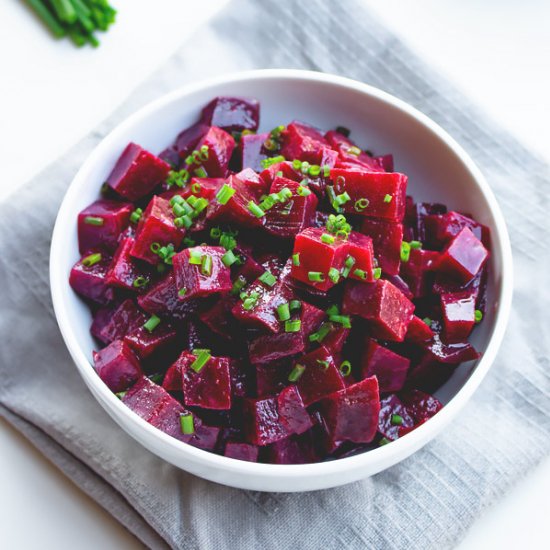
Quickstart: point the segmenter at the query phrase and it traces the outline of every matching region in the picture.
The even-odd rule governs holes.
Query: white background
[[[5,197],[64,151],[112,111],[142,79],[155,69],[192,31],[224,5],[228,0],[112,0],[119,11],[118,23],[102,38],[101,48],[77,50],[68,42],[55,42],[42,29],[21,0],[0,0],[0,198]],[[533,149],[550,159],[550,2],[543,0],[364,0],[413,48],[473,98],[478,104]],[[86,549],[139,548],[138,542],[43,458],[25,440],[4,423],[0,421],[0,547],[8,549]],[[504,499],[481,516],[459,549],[547,548],[550,537],[550,459],[546,460],[517,484]]]

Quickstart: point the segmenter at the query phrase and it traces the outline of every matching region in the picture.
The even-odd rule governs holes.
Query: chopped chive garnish
[[[294,266],[300,266],[300,253],[296,253],[292,255],[292,262]]]
[[[303,174],[308,174],[310,167],[310,166],[309,162],[305,161],[303,161],[300,169]]]
[[[316,332],[312,333],[309,337],[310,342],[322,342],[323,339],[328,335],[331,330],[331,325],[328,323],[323,323]]]
[[[212,256],[208,254],[206,254],[202,256],[201,261],[201,273],[206,276],[210,276],[212,273],[212,264],[213,266]]]
[[[280,321],[286,321],[290,319],[290,308],[289,303],[284,303],[277,306],[277,313]]]
[[[326,244],[333,244],[335,240],[335,238],[333,235],[325,233],[324,232],[321,236],[321,241]]]
[[[408,262],[408,261],[410,257],[411,245],[407,242],[403,241],[401,245],[400,256],[400,258],[402,262]]]
[[[292,332],[299,332],[301,328],[301,320],[297,319],[299,320],[287,320],[285,323],[285,332],[289,333]]]
[[[422,246],[422,242],[415,240],[413,240],[409,242],[411,249],[421,249],[423,245]]]
[[[178,195],[174,195],[170,200],[169,203],[172,207],[176,205],[177,204],[181,204],[186,201],[185,200],[182,196]]]
[[[292,165],[294,169],[299,170],[301,169],[302,163],[299,159],[295,159],[292,161]]]
[[[194,208],[196,203],[198,199],[196,196],[192,195],[191,195],[187,198],[187,202],[192,206],[190,207]]]
[[[128,392],[126,391],[121,391],[123,392],[118,392],[115,394],[118,399],[122,400],[126,394]]]
[[[367,273],[363,270],[359,269],[355,269],[353,272],[353,275],[363,280],[366,280],[367,277]]]
[[[180,422],[181,432],[186,435],[190,435],[195,433],[194,421],[194,417],[192,413],[185,414],[180,414]]]
[[[258,218],[265,216],[265,213],[260,206],[255,203],[255,202],[251,200],[248,204],[247,207],[250,212],[255,216]]]
[[[94,253],[89,255],[82,259],[82,265],[86,267],[90,267],[98,263],[102,260],[102,256],[101,253]]]
[[[179,290],[178,291],[178,296],[182,297],[186,295],[188,290],[186,287],[184,287]]]
[[[345,181],[346,181],[344,176],[340,175],[336,178],[335,182],[338,186],[342,186],[345,185]]]
[[[327,178],[330,176],[331,167],[327,165],[325,165],[321,168],[323,168],[323,175],[326,179]]]
[[[478,323],[483,319],[483,313],[481,310],[477,309],[475,311],[475,322]]]
[[[344,192],[336,196],[335,197],[333,201],[333,207],[336,209],[351,200],[351,198],[349,194],[345,191]]]
[[[350,375],[352,370],[352,366],[350,362],[346,360],[341,363],[339,370],[343,377],[346,377]]]
[[[131,213],[130,218],[130,222],[135,224],[139,222],[141,219],[143,212],[142,208],[137,208]]]
[[[187,169],[183,169],[179,171],[170,171],[166,180],[166,184],[169,189],[174,186],[181,188],[183,188],[189,179],[190,175]]]
[[[236,261],[237,263],[237,258],[233,252],[231,251],[233,250],[229,250],[221,257],[223,264],[227,267],[231,267]]]
[[[309,271],[308,273],[308,277],[309,281],[316,282],[321,282],[325,281],[324,276],[321,272]]]
[[[143,328],[149,332],[150,333],[152,333],[156,327],[160,324],[161,320],[157,315],[153,314],[143,326]]]
[[[293,193],[292,192],[288,187],[284,187],[277,193],[279,198],[280,202],[285,202],[289,199],[292,198]]]
[[[278,201],[274,197],[270,196],[266,196],[261,202],[259,206],[262,210],[266,211],[272,208]]]
[[[237,242],[235,238],[237,232],[231,233],[233,232],[223,232],[220,237],[219,242],[220,246],[224,247],[227,250],[232,250],[237,246]]]
[[[353,256],[349,255],[348,255],[345,261],[344,266],[342,269],[341,273],[344,278],[347,278],[349,275],[353,266],[356,262],[355,258]]]
[[[183,244],[186,248],[195,246],[196,242],[192,239],[188,237],[185,237],[183,240]]]
[[[133,281],[132,286],[135,288],[141,288],[145,287],[148,283],[149,282],[147,278],[143,276],[139,276]]]
[[[330,321],[338,324],[341,324],[343,328],[351,328],[351,321],[350,316],[346,315],[342,315],[337,314],[333,315],[330,315],[329,318]]]
[[[194,194],[197,194],[201,192],[201,185],[197,182],[196,182],[192,184],[191,189]]]
[[[265,271],[259,278],[260,281],[265,284],[271,287],[272,287],[276,284],[277,280],[275,276],[269,271]]]
[[[102,226],[104,223],[104,219],[100,217],[94,216],[86,216],[84,219],[84,223],[89,224],[87,225]]]
[[[283,162],[286,160],[284,156],[281,155],[270,158],[267,158],[262,160],[260,164],[263,169],[266,169],[273,165],[278,163]]]
[[[329,278],[332,283],[337,284],[339,281],[340,277],[340,273],[336,268],[332,267],[329,269],[328,276]]]
[[[321,172],[321,167],[318,165],[312,165],[311,167],[310,165],[308,172],[310,176],[315,177],[319,176]]]
[[[389,203],[391,202],[393,198],[392,195],[388,194],[387,193],[384,197],[384,203]]]
[[[246,279],[242,276],[240,275],[234,282],[232,287],[231,294],[235,295],[239,294],[246,285],[247,283]]]
[[[185,209],[182,205],[182,203],[177,203],[173,205],[172,210],[173,213],[177,218],[186,214],[186,210]]]
[[[212,227],[210,231],[210,237],[214,239],[218,239],[221,237],[222,233],[219,227]]]
[[[200,350],[196,358],[190,366],[191,369],[198,373],[201,371],[208,362],[210,360],[211,356],[208,350]]]
[[[424,319],[423,317],[423,322],[429,327],[431,327],[432,322],[431,318],[427,317],[425,317]]]
[[[195,169],[194,172],[195,175],[200,178],[205,178],[207,177],[207,173],[203,167],[202,166]]]
[[[360,198],[362,199],[358,199],[355,203],[354,208],[357,212],[361,212],[365,210],[369,205],[369,200],[366,198]]]
[[[252,292],[248,295],[243,296],[243,306],[241,307],[247,311],[252,310],[256,305],[258,301],[259,297],[259,293],[257,292]]]
[[[235,189],[224,183],[216,195],[216,199],[219,204],[225,205],[235,193]]]
[[[302,185],[299,185],[296,191],[299,196],[305,197],[309,196],[312,192],[310,189]]]
[[[208,145],[204,144],[206,145],[201,146],[199,153],[200,158],[203,162],[204,161],[208,160],[209,154],[209,149]]]
[[[403,418],[401,415],[397,414],[392,414],[391,419],[391,424],[393,425],[397,425],[399,426],[403,424]]]
[[[316,361],[325,371],[330,366],[330,362],[327,360],[323,360],[317,359]]]
[[[289,304],[290,311],[293,312],[297,311],[301,309],[301,302],[298,300],[291,300]]]
[[[328,316],[334,315],[338,315],[339,313],[339,309],[337,305],[334,304],[330,306],[327,308],[326,313]]]
[[[383,446],[389,444],[391,441],[385,437],[382,437],[378,443],[379,446]]]
[[[190,250],[189,253],[189,264],[194,265],[201,265],[202,263],[202,257],[199,251],[195,250]]]
[[[380,278],[382,274],[382,269],[379,267],[373,269],[373,273],[374,279],[380,279]]]
[[[274,139],[270,138],[269,138],[265,140],[263,145],[266,150],[271,151],[275,151],[279,148],[278,144]]]
[[[288,381],[293,382],[295,382],[299,380],[305,370],[306,367],[302,365],[298,364],[296,364],[290,373],[288,377]]]
[[[281,171],[277,171],[276,174],[277,177],[283,177],[283,172]]]
[[[158,254],[159,249],[160,251],[161,246],[158,242],[154,242],[150,244],[150,249],[154,254]]]
[[[201,197],[197,199],[193,208],[194,208],[194,216],[196,216],[206,208],[207,208],[209,203],[207,199],[203,197]]]
[[[352,155],[357,156],[359,156],[361,153],[361,148],[360,150],[357,146],[353,146],[349,148],[347,152]]]
[[[179,228],[184,227],[187,229],[189,229],[193,223],[190,217],[186,214],[174,219],[174,225]]]

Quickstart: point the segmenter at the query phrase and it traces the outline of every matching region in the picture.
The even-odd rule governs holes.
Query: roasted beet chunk
[[[184,162],[186,169],[192,174],[199,176],[204,171],[205,173],[203,177],[227,177],[229,162],[235,146],[235,142],[232,136],[220,128],[212,125],[197,144],[196,149],[197,153],[186,158]]]
[[[321,290],[327,290],[336,284],[336,277],[331,278],[332,274],[338,273],[338,278],[348,255],[348,242],[338,238],[334,238],[322,229],[309,227],[296,236],[293,253],[293,263],[291,273],[292,277],[306,284]]]
[[[202,297],[217,293],[229,292],[233,286],[230,277],[230,269],[221,261],[226,251],[221,247],[199,246],[184,250],[173,257],[174,270],[176,283],[180,300],[188,300],[194,297]]]
[[[378,378],[379,388],[381,393],[394,392],[401,390],[404,386],[410,363],[409,359],[401,356],[372,340],[371,339],[365,349],[361,362],[362,377],[366,378],[374,375]]]
[[[343,306],[344,313],[356,315],[368,320],[372,336],[379,338],[396,341],[403,341],[413,314],[414,306],[393,284],[384,280],[378,280],[374,283],[362,283],[351,281],[347,281],[344,295]]]
[[[311,433],[307,433],[302,436],[292,436],[276,442],[267,447],[265,453],[268,462],[274,464],[306,464],[318,461],[314,448]]]
[[[371,238],[356,232],[352,231],[348,239],[348,257],[351,256],[354,261],[349,273],[349,277],[358,280],[372,282],[374,281],[373,268],[373,246]]]
[[[301,396],[296,386],[292,385],[282,390],[279,394],[277,398],[278,411],[281,423],[289,434],[301,434],[308,430],[313,426],[312,421],[306,409]]]
[[[179,246],[184,236],[185,230],[177,227],[174,222],[175,217],[171,208],[169,201],[158,196],[154,196],[149,204],[138,226],[135,240],[131,252],[132,256],[153,264],[159,263],[160,257],[157,253],[161,248],[171,245],[174,249]]]
[[[232,441],[228,441],[225,446],[224,452],[224,456],[235,459],[247,461],[252,462],[257,462],[258,458],[258,452],[259,450],[257,446],[245,443],[241,443]]]
[[[412,293],[415,298],[424,297],[430,293],[434,277],[434,273],[440,254],[434,251],[419,249],[410,249],[408,260],[401,263],[400,274],[407,284]]]
[[[418,424],[425,421],[433,416],[443,408],[443,407],[439,400],[433,396],[417,390],[412,390],[400,396],[408,412],[416,424]]]
[[[385,171],[383,163],[380,159],[372,157],[359,149],[349,138],[338,132],[332,130],[325,133],[325,138],[333,148],[339,152],[339,157],[344,161],[363,166],[372,171]]]
[[[262,364],[274,362],[284,358],[293,356],[303,352],[305,348],[304,336],[300,333],[290,333],[282,332],[282,333],[259,336],[253,339],[249,344],[249,359],[252,364]]]
[[[364,234],[371,237],[373,242],[374,255],[383,273],[387,275],[397,275],[399,272],[401,245],[403,240],[403,227],[401,223],[396,223],[387,221],[365,219],[361,221],[360,231]]]
[[[213,100],[203,109],[201,119],[202,121],[211,126],[217,126],[229,132],[246,130],[255,131],[258,129],[259,119],[259,102],[255,99],[248,98],[218,97]]]
[[[248,167],[258,172],[262,172],[262,161],[268,157],[264,144],[269,137],[269,133],[265,133],[261,134],[253,134],[243,135],[241,139],[241,167]]]
[[[126,335],[124,339],[142,360],[161,350],[166,348],[176,340],[177,336],[176,330],[169,324],[162,320],[159,325],[152,328],[146,323]]]
[[[279,198],[272,207],[267,210],[265,226],[266,230],[272,235],[283,238],[291,238],[307,227],[313,225],[314,216],[318,201],[316,196],[306,187],[283,177],[275,177],[270,190],[271,196],[277,195]]]
[[[128,225],[132,208],[132,204],[106,200],[98,200],[87,207],[78,214],[78,233],[79,249],[82,254],[94,249],[103,248],[111,252],[116,249],[118,241],[120,235]]]
[[[327,440],[327,446],[329,450],[334,450],[345,441],[357,443],[370,443],[375,437],[378,426],[380,407],[379,391],[377,379],[373,376],[329,395],[320,401],[320,409],[328,435]]]
[[[134,238],[128,237],[122,240],[114,256],[106,276],[107,284],[136,291],[144,289],[149,283],[151,276],[150,269],[139,264],[130,254],[134,244]]]
[[[322,346],[317,349],[299,358],[295,363],[294,368],[289,377],[291,380],[297,377],[296,384],[304,402],[308,406],[335,391],[344,388],[345,385],[344,380],[334,359],[326,347]]]
[[[195,355],[184,351],[177,360],[175,368],[182,371],[182,384],[185,405],[201,407],[207,409],[227,410],[231,408],[231,392],[230,359],[223,357],[211,357],[208,352],[202,350]],[[202,364],[206,358],[204,365]]]
[[[488,253],[483,244],[479,241],[468,227],[464,227],[453,239],[443,251],[437,268],[442,272],[447,273],[455,277],[459,280],[465,283],[475,277],[482,267],[487,259]]]
[[[457,235],[464,227],[468,227],[474,234],[478,240],[485,242],[488,229],[470,218],[453,210],[444,214],[427,215],[424,220],[426,235],[429,244],[434,247],[439,248],[445,245]]]
[[[430,328],[431,321],[428,317],[425,321],[414,315],[408,327],[405,339],[408,342],[421,345],[420,344],[430,341],[433,337],[435,332]]]
[[[380,405],[379,421],[378,430],[383,436],[390,441],[396,440],[400,435],[400,431],[403,429],[411,428],[415,425],[415,421],[403,403],[397,396],[393,394],[381,400]]]
[[[135,304],[132,300],[128,299],[121,303],[115,310],[110,312],[108,319],[105,320],[101,327],[96,326],[93,333],[102,343],[109,344],[115,340],[122,339],[128,334],[142,326],[146,322],[147,317]]]
[[[174,147],[182,160],[192,153],[198,143],[207,132],[210,126],[211,125],[199,122],[184,130],[177,136]]]
[[[150,153],[134,143],[130,143],[123,152],[116,164],[113,170],[106,180],[109,186],[113,189],[121,196],[131,201],[135,201],[149,194],[160,183],[166,179],[170,170],[170,165],[154,155]]]
[[[347,193],[351,199],[341,205],[345,212],[397,222],[404,218],[407,181],[407,176],[399,173],[369,172],[360,169],[351,169],[335,168],[330,171],[331,178],[334,183],[334,191],[336,195]]]
[[[107,271],[111,262],[111,258],[103,253],[95,252],[84,257],[75,264],[70,272],[69,283],[73,290],[82,296],[100,304],[106,304],[114,299],[114,294],[113,289],[108,286],[106,280]]]
[[[441,308],[443,317],[444,335],[446,342],[458,342],[466,340],[473,328],[475,323],[475,307],[476,295],[468,291],[463,292],[448,294],[441,294]]]
[[[300,122],[295,121],[288,125],[282,135],[283,145],[281,149],[281,154],[288,160],[298,159],[303,161],[307,161],[313,164],[320,164],[323,150],[329,146],[321,133],[313,127]]]
[[[112,392],[117,392],[124,391],[141,377],[142,373],[139,361],[129,346],[124,342],[120,340],[115,340],[105,348],[98,352],[94,352],[94,367],[99,376]]]

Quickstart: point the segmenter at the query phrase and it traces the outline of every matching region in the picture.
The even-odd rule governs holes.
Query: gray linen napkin
[[[434,74],[366,11],[359,0],[339,0],[337,7],[329,0],[271,2],[267,0],[235,0],[228,9],[204,28],[102,125],[0,207],[0,330],[5,342],[0,348],[0,413],[73,480],[151,548],[201,548],[433,548],[438,550],[456,545],[479,513],[550,452],[550,342],[547,315],[550,305],[547,276],[550,264],[545,238],[550,234],[550,168],[483,116],[450,85]],[[110,128],[142,104],[182,84],[225,71],[263,67],[296,67],[338,73],[364,81],[397,95],[431,116],[461,142],[481,167],[497,195],[510,227],[516,263],[516,285],[512,319],[497,363],[466,409],[446,432],[406,461],[377,476],[342,488],[303,494],[273,494],[236,490],[206,482],[166,464],[138,445],[111,421],[84,386],[65,349],[53,317],[48,284],[48,250],[53,221],[65,189],[85,157]],[[29,210],[30,202],[42,207]]]

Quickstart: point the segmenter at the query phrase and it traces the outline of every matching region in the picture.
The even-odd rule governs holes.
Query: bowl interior
[[[341,125],[351,129],[351,136],[359,145],[380,154],[393,153],[397,170],[409,175],[409,193],[417,200],[444,203],[451,209],[469,213],[492,230],[493,248],[490,260],[490,274],[488,284],[488,309],[484,322],[475,331],[471,342],[483,353],[490,340],[501,294],[503,270],[502,235],[498,233],[493,198],[481,189],[475,172],[429,124],[433,124],[378,92],[350,86],[349,81],[324,76],[270,72],[232,78],[174,93],[145,108],[116,128],[95,150],[78,174],[68,192],[59,215],[52,251],[52,285],[61,288],[54,296],[58,317],[64,317],[62,330],[69,346],[76,360],[84,357],[90,362],[95,344],[89,333],[91,317],[87,307],[72,291],[67,282],[71,267],[78,259],[76,214],[99,196],[99,189],[121,152],[130,140],[156,153],[172,143],[179,131],[196,121],[201,109],[209,100],[218,95],[255,96],[261,103],[261,130],[265,131],[295,119],[303,120],[325,130]],[[437,393],[446,404],[460,390],[472,371],[472,364],[463,364]]]

